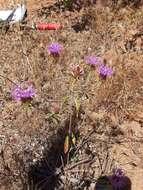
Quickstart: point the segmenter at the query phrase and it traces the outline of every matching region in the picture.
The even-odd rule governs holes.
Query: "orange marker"
[[[45,24],[46,23],[41,23],[36,25],[36,29],[41,30],[57,30],[61,27],[60,24],[51,23]]]

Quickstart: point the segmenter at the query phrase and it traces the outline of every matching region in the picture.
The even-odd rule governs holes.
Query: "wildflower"
[[[62,48],[62,46],[60,44],[56,43],[52,43],[52,44],[48,46],[48,50],[50,53],[51,54],[55,56],[59,56],[61,52]]]
[[[85,59],[86,63],[92,66],[100,65],[101,63],[101,59],[99,57],[93,56],[89,56],[85,57]]]
[[[99,74],[101,78],[106,79],[106,77],[110,76],[114,73],[113,72],[112,68],[110,68],[104,65],[101,65],[99,68]]]
[[[79,65],[72,65],[71,68],[72,72],[71,73],[74,77],[78,77],[83,75],[84,73],[83,67],[82,69]]]
[[[131,190],[131,183],[130,179],[126,176],[124,174],[122,170],[118,168],[113,170],[113,174],[110,176],[108,176],[108,178],[112,184],[114,189],[117,190]]]
[[[28,100],[33,98],[35,95],[35,91],[32,86],[33,85],[28,86],[28,88],[26,89],[22,89],[20,85],[17,85],[12,92],[12,96],[15,100],[20,101]]]

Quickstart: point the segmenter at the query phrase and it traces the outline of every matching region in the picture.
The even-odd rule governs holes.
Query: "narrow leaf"
[[[65,139],[64,146],[64,153],[66,154],[69,150],[69,136],[67,135]]]
[[[76,139],[74,134],[72,132],[72,142],[74,146],[76,143]]]

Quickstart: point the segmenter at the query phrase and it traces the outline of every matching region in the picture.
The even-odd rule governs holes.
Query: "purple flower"
[[[35,91],[32,86],[32,85],[27,88],[28,89],[23,89],[18,85],[17,85],[12,92],[12,97],[17,101],[22,101],[32,99],[35,95]]]
[[[59,56],[61,52],[62,48],[62,46],[60,44],[56,43],[52,43],[52,44],[48,46],[48,50],[50,53],[51,54],[57,56]]]
[[[118,168],[114,168],[112,172],[113,174],[114,175],[120,177],[124,175],[124,173],[122,169]]]
[[[85,57],[85,59],[86,63],[92,66],[100,65],[101,63],[101,59],[98,57],[92,56],[89,56]]]
[[[99,74],[101,78],[106,79],[106,77],[110,76],[114,73],[113,72],[112,68],[110,68],[104,65],[101,65],[99,68]]]
[[[131,190],[131,183],[130,179],[126,176],[124,174],[122,170],[120,169],[115,169],[114,168],[113,173],[110,177],[109,175],[108,178],[112,184],[113,188],[116,190]]]

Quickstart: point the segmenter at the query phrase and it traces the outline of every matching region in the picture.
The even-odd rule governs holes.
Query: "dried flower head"
[[[13,89],[12,94],[13,99],[15,99],[17,101],[22,101],[32,99],[35,95],[35,91],[32,85],[29,86],[25,89],[24,89],[19,85],[18,85]]]
[[[78,65],[72,65],[71,68],[71,72],[72,76],[77,77],[84,75],[84,71],[83,68]]]
[[[130,179],[126,176],[124,174],[122,170],[118,168],[113,170],[113,174],[110,176],[108,176],[108,178],[112,184],[114,189],[117,190],[131,190],[131,183]]]
[[[101,78],[106,79],[106,77],[110,76],[114,73],[113,72],[112,68],[110,68],[102,64],[99,68],[99,74]]]
[[[47,47],[50,54],[54,55],[55,56],[59,56],[62,50],[62,46],[60,44],[56,43],[53,43]]]
[[[60,111],[60,106],[58,104],[54,103],[52,103],[51,107],[51,111],[56,114],[58,114]]]
[[[86,63],[92,66],[100,65],[102,63],[100,58],[95,56],[89,56],[85,57],[85,59]]]

